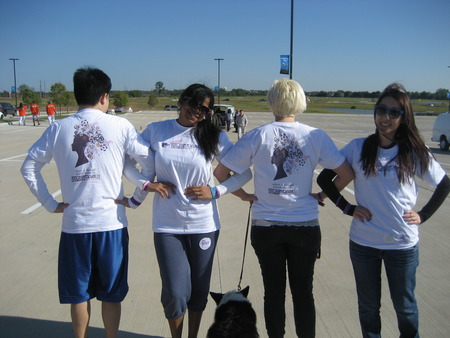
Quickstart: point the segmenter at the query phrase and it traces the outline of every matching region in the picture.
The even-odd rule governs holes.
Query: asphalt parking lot
[[[29,117],[26,126],[0,124],[0,222],[0,337],[72,337],[69,307],[58,303],[57,286],[57,254],[61,222],[61,215],[47,213],[37,202],[24,183],[19,170],[29,147],[42,133],[48,125],[46,118],[39,127],[34,127]],[[348,234],[350,219],[329,203],[319,211],[323,239],[321,259],[316,262],[314,287],[317,315],[317,337],[360,337],[355,288],[348,252]],[[137,210],[128,210],[130,240],[129,293],[123,304],[119,337],[169,337],[170,333],[160,302],[160,277],[152,242],[151,223],[151,198],[148,198]],[[421,226],[420,265],[417,274],[416,294],[419,303],[421,336],[426,337],[450,337],[450,198],[444,204],[432,218]],[[219,199],[222,227],[214,267],[211,289],[217,292],[235,289],[238,283],[242,258],[248,206],[233,196],[227,195]],[[298,117],[298,121],[326,130],[340,149],[353,138],[366,136],[374,131],[373,118],[369,115],[345,115],[305,114]],[[242,286],[250,285],[250,298],[258,317],[258,329],[261,337],[266,337],[263,316],[263,292],[259,266],[250,244],[247,249]],[[417,116],[416,121],[426,142],[446,172],[450,174],[450,152],[440,152],[438,144],[430,140],[435,117]],[[395,315],[384,280],[383,285],[382,315],[383,337],[398,337]],[[140,132],[150,122],[173,118],[177,113],[172,111],[135,112],[124,115]],[[50,192],[60,199],[59,182],[55,164],[51,162],[42,170]],[[104,337],[99,303],[93,300],[90,337]],[[213,319],[215,306],[211,298],[203,317],[199,336],[204,336]],[[286,337],[295,337],[295,331],[292,315],[292,304],[288,293],[286,300]],[[247,113],[250,129],[271,121],[271,113]],[[419,181],[420,189],[417,210],[427,202],[433,190]],[[344,194],[349,201],[353,201],[352,190],[350,185]],[[125,190],[130,195],[133,190],[132,185],[125,181]],[[237,134],[230,132],[229,137],[233,142],[237,141]],[[245,188],[252,191],[251,181]]]

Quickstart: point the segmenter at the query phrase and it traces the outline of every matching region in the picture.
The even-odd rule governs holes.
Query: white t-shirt
[[[149,143],[154,156],[154,168],[153,175],[145,173],[150,179],[156,175],[158,182],[170,182],[176,186],[176,194],[171,194],[169,199],[161,198],[158,193],[154,195],[153,208],[153,231],[160,233],[187,234],[211,232],[220,229],[219,215],[216,200],[206,200],[190,201],[184,194],[184,190],[191,185],[209,185],[212,177],[211,161],[206,160],[192,132],[194,128],[181,126],[176,120],[168,120],[149,124],[141,135]],[[233,145],[224,132],[220,132],[218,161]]]
[[[312,190],[312,183],[315,167],[319,164],[326,168],[335,169],[343,163],[344,159],[329,136],[322,130],[311,127],[300,123],[272,122],[252,130],[239,140],[220,162],[233,171],[240,173],[253,165],[255,194],[258,199],[252,206],[252,216],[254,220],[269,220],[285,222],[305,222],[318,218],[318,203],[310,194]]]
[[[350,231],[350,239],[360,245],[383,249],[404,249],[416,245],[419,240],[419,234],[418,225],[406,223],[402,217],[405,211],[413,209],[416,203],[418,194],[417,184],[415,180],[401,184],[398,179],[396,169],[398,165],[395,159],[398,151],[398,145],[388,149],[378,148],[378,158],[376,162],[377,174],[366,177],[361,167],[360,158],[361,151],[365,138],[359,138],[353,140],[341,150],[355,173],[354,187],[357,204],[365,207],[370,210],[373,218],[369,221],[361,222],[353,218]],[[435,187],[445,175],[444,171],[436,161],[432,159],[422,178],[429,185]],[[415,175],[420,176],[419,168]]]
[[[63,214],[62,231],[68,233],[88,233],[115,230],[128,226],[124,206],[116,204],[114,200],[123,198],[122,174],[126,153],[147,169],[149,150],[148,145],[141,137],[134,127],[124,118],[109,115],[95,109],[84,109],[71,116],[51,124],[43,134],[29,150],[27,159],[38,164],[39,170],[33,170],[32,166],[27,166],[25,161],[22,172],[27,183],[32,191],[47,210],[51,212],[55,210],[58,203],[49,193],[39,171],[45,163],[49,163],[53,157],[57,165],[60,180],[63,202],[70,204]]]

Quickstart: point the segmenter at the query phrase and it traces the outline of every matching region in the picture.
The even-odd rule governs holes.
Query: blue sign
[[[280,64],[281,62],[280,74],[289,74],[290,72],[290,65],[289,67],[290,56],[288,55],[280,55]]]
[[[447,92],[447,99],[450,99],[450,92]]]
[[[11,91],[12,93],[16,93],[16,87],[15,86],[11,86]]]

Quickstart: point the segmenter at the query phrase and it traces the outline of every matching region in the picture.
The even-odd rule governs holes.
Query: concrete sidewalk
[[[30,337],[72,337],[69,306],[59,304],[57,292],[57,254],[62,215],[49,214],[41,207],[35,206],[36,202],[21,178],[19,170],[28,148],[42,133],[47,124],[44,120],[41,127],[0,125],[1,210],[0,247],[0,338]],[[351,219],[330,203],[319,210],[323,241],[322,256],[316,263],[314,286],[317,315],[317,337],[360,337],[355,288],[350,260],[348,256],[348,232]],[[129,293],[123,304],[119,337],[169,337],[170,333],[160,302],[161,283],[153,245],[151,226],[152,200],[151,196],[136,210],[128,210],[130,240]],[[419,303],[421,336],[426,337],[450,337],[450,204],[448,198],[439,211],[421,227],[420,265],[418,270],[416,295]],[[225,291],[237,288],[242,261],[248,206],[232,195],[224,195],[219,200],[222,228],[214,264],[211,291]],[[314,115],[306,114],[299,117],[299,121],[327,130],[339,148],[353,138],[374,132],[372,116],[326,115]],[[259,266],[251,246],[248,242],[242,286],[250,285],[249,297],[258,316],[258,329],[261,337],[266,337],[263,315],[263,289]],[[395,314],[390,301],[387,283],[383,279],[382,321],[384,338],[398,336]],[[150,122],[175,117],[175,112],[143,112],[125,115],[138,129],[142,129]],[[99,302],[93,299],[89,338],[104,337]],[[51,193],[58,193],[59,183],[55,165],[52,161],[43,171]],[[289,289],[286,299],[286,337],[296,337]],[[215,305],[211,298],[202,319],[200,337],[204,337],[213,320]],[[247,113],[250,129],[272,120],[271,113]],[[417,120],[426,141],[430,139],[434,117],[421,117]],[[450,153],[438,152],[436,144],[430,143],[438,160],[449,174]],[[431,188],[421,185],[417,210],[428,200],[432,192]],[[124,186],[128,195],[132,194],[133,188],[127,181]],[[348,200],[354,201],[351,190],[344,193]],[[237,133],[228,133],[233,142],[237,140]],[[252,181],[245,188],[253,192]]]

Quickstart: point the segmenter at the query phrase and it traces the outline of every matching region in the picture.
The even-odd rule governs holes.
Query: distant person
[[[227,109],[226,118],[226,124],[227,132],[229,132],[231,128],[231,123],[233,119],[233,113],[231,109],[229,109],[231,108]]]
[[[50,125],[55,121],[56,107],[52,102],[53,101],[49,100],[47,105],[46,108],[47,115],[49,124]]]
[[[257,200],[253,202],[252,211],[251,243],[259,260],[264,286],[264,314],[267,333],[269,337],[283,337],[285,333],[285,306],[287,275],[292,295],[296,332],[298,337],[315,337],[316,314],[313,293],[313,279],[315,262],[320,252],[321,238],[318,215],[318,202],[312,194],[312,183],[315,168],[319,164],[324,167],[334,169],[346,181],[353,179],[353,172],[328,135],[322,130],[305,125],[296,121],[296,116],[306,110],[305,94],[301,86],[293,80],[284,79],[275,82],[268,93],[268,104],[274,115],[275,121],[247,132],[221,160],[213,173],[221,183],[229,177],[231,171],[240,174],[252,166],[254,171],[254,187]]]
[[[212,109],[210,111],[205,117],[207,119],[211,119],[212,124],[217,128],[220,130],[222,125],[222,121],[220,108],[216,107],[218,108],[216,110]]]
[[[39,105],[34,101],[33,101],[30,107],[31,112],[33,121],[33,125],[36,126],[36,121],[40,126],[40,112]]]
[[[18,125],[20,126],[21,124],[25,126],[26,124],[26,110],[28,107],[29,106],[24,106],[23,103],[20,103],[19,108],[18,106],[19,120]]]
[[[358,309],[361,328],[363,337],[381,337],[381,320],[380,315],[381,299],[382,263],[384,265],[392,302],[396,315],[400,337],[419,337],[419,323],[418,308],[414,292],[416,284],[416,270],[419,263],[419,226],[429,219],[445,200],[450,190],[450,180],[424,142],[416,126],[411,101],[403,85],[395,83],[385,88],[375,104],[373,116],[376,130],[374,134],[353,140],[340,151],[352,167],[355,173],[354,187],[357,206],[349,204],[338,191],[346,186],[338,178],[333,181],[335,174],[331,169],[322,171],[317,181],[325,193],[345,214],[353,216],[350,231],[350,256],[353,267],[358,298]],[[417,200],[418,192],[416,176],[436,189],[428,202],[419,212],[413,210]]]
[[[128,291],[127,275],[128,271],[128,243],[127,220],[124,206],[115,203],[115,199],[123,198],[122,174],[126,155],[139,162],[143,169],[147,169],[149,164],[149,147],[136,130],[126,119],[106,114],[109,104],[111,85],[110,78],[100,69],[88,67],[78,69],[73,75],[74,93],[79,109],[77,113],[64,119],[52,123],[30,149],[21,169],[22,174],[29,188],[46,210],[52,213],[63,213],[59,252],[58,273],[59,297],[62,304],[70,304],[73,328],[76,337],[86,337],[90,318],[90,300],[95,297],[102,302],[102,315],[107,337],[116,337],[121,317],[121,303]],[[41,173],[42,168],[53,159],[56,163],[60,179],[63,202],[57,202],[48,191]],[[154,191],[155,185],[150,185],[149,190]]]
[[[239,114],[236,118],[236,122],[238,130],[238,139],[239,139],[245,134],[245,130],[248,123],[248,121],[247,117],[244,113],[242,109],[241,111],[240,109]]]

